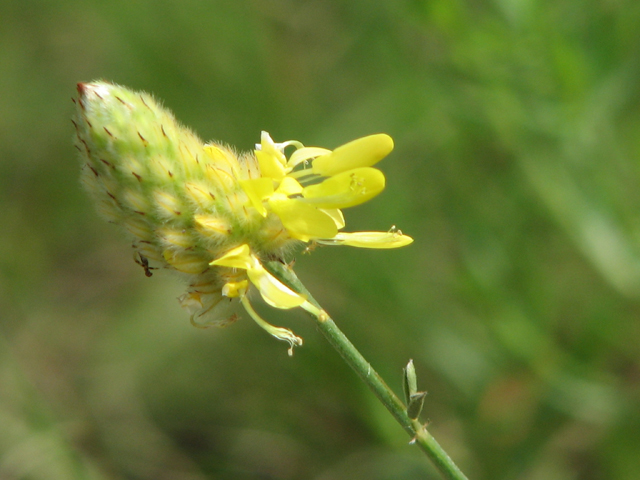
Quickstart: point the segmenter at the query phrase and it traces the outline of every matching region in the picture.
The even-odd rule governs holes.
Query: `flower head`
[[[358,205],[371,199],[384,189],[385,179],[382,172],[372,167],[391,152],[394,142],[385,134],[372,135],[355,140],[333,150],[305,146],[295,140],[276,144],[265,131],[254,152],[239,155],[226,146],[216,143],[205,144],[193,133],[181,125],[149,95],[104,82],[78,84],[77,110],[74,122],[77,134],[76,144],[83,161],[82,181],[95,201],[99,212],[108,220],[121,226],[132,236],[136,260],[150,277],[153,269],[163,268],[177,271],[185,277],[189,287],[179,301],[191,314],[191,322],[197,326],[222,325],[235,321],[234,306],[240,302],[254,320],[273,335],[295,346],[303,342],[289,330],[270,325],[260,318],[249,303],[248,294],[252,287],[258,290],[267,304],[280,309],[301,307],[315,315],[322,314],[305,297],[287,287],[264,268],[262,262],[268,259],[283,259],[290,250],[305,242],[326,245],[347,245],[365,248],[398,248],[413,241],[394,227],[386,232],[340,232],[346,226],[341,209]]]

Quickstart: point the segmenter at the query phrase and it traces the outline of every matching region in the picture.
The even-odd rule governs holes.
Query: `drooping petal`
[[[333,238],[316,240],[318,243],[328,245],[344,245],[362,248],[387,249],[403,247],[412,243],[413,239],[407,235],[403,235],[401,231],[392,229],[390,232],[360,232],[346,233],[340,232]]]
[[[387,134],[376,134],[357,139],[337,148],[330,153],[317,158],[313,162],[313,173],[325,176],[331,176],[355,168],[371,166],[378,162],[388,155],[393,149],[393,140]]]
[[[213,261],[210,265],[217,266],[223,266],[233,268],[238,268],[246,270],[250,281],[260,292],[267,303],[276,308],[287,309],[299,306],[306,302],[306,298],[290,289],[267,271],[262,265],[257,257],[251,253],[250,247],[246,244],[244,244],[231,250],[221,257]],[[223,294],[230,297],[243,296],[247,285],[243,281],[239,282],[228,282],[223,289]]]
[[[248,314],[253,318],[256,323],[266,331],[277,339],[285,341],[289,343],[289,347],[288,352],[289,356],[293,356],[293,348],[296,346],[301,346],[303,342],[302,338],[298,337],[290,330],[285,328],[273,326],[260,317],[251,305],[247,297],[243,296],[241,300]]]
[[[276,308],[283,309],[288,309],[301,306],[307,299],[290,289],[268,272],[264,268],[258,261],[255,267],[248,269],[247,273],[251,282],[260,292],[264,300],[270,305]]]
[[[283,195],[274,194],[269,200],[269,205],[271,209],[280,219],[283,225],[287,230],[291,236],[299,240],[308,241],[315,238],[332,238],[337,232],[336,225],[332,217],[318,209],[298,199],[290,199]]]
[[[385,187],[385,178],[381,171],[368,167],[364,167],[340,173],[326,179],[321,183],[305,187],[302,193],[305,201],[319,208],[346,208],[364,203],[380,193]]]

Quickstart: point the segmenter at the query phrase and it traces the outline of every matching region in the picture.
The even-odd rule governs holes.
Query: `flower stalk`
[[[318,328],[333,347],[387,409],[401,426],[412,438],[411,442],[416,444],[427,456],[443,477],[448,480],[468,480],[442,447],[419,420],[410,418],[407,412],[407,408],[381,377],[322,308],[300,281],[294,271],[281,263],[272,261],[267,263],[266,267],[273,275],[290,288],[305,296],[309,302],[318,308],[320,315],[311,314]]]

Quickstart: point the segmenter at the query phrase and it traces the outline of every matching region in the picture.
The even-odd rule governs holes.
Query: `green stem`
[[[465,476],[435,439],[419,421],[410,419],[406,412],[406,407],[385,382],[360,353],[329,316],[325,314],[321,307],[299,280],[293,270],[279,262],[266,263],[266,268],[281,281],[295,291],[305,295],[308,301],[320,309],[322,314],[318,316],[312,315],[318,327],[330,343],[390,412],[396,420],[408,433],[416,444],[423,450],[444,478],[451,480],[467,480]]]

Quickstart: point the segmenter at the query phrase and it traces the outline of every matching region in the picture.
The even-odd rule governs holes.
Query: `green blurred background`
[[[306,342],[293,356],[246,317],[229,329],[194,330],[176,300],[184,286],[164,271],[146,279],[121,232],[97,218],[78,181],[79,163],[72,142],[72,98],[76,82],[101,78],[153,93],[205,139],[218,139],[247,150],[265,129],[277,140],[294,139],[331,148],[368,133],[385,132],[395,138],[396,150],[380,165],[387,176],[388,189],[372,202],[346,212],[348,230],[385,230],[394,224],[416,239],[412,246],[394,252],[325,247],[297,258],[297,274],[389,384],[399,393],[402,367],[413,357],[421,388],[429,390],[424,415],[433,434],[472,479],[640,479],[640,3],[635,0],[464,0],[346,1],[316,0],[154,1],[6,0],[0,3],[0,479],[316,479],[437,479],[438,474],[301,312],[261,311],[269,321],[293,328]]]

